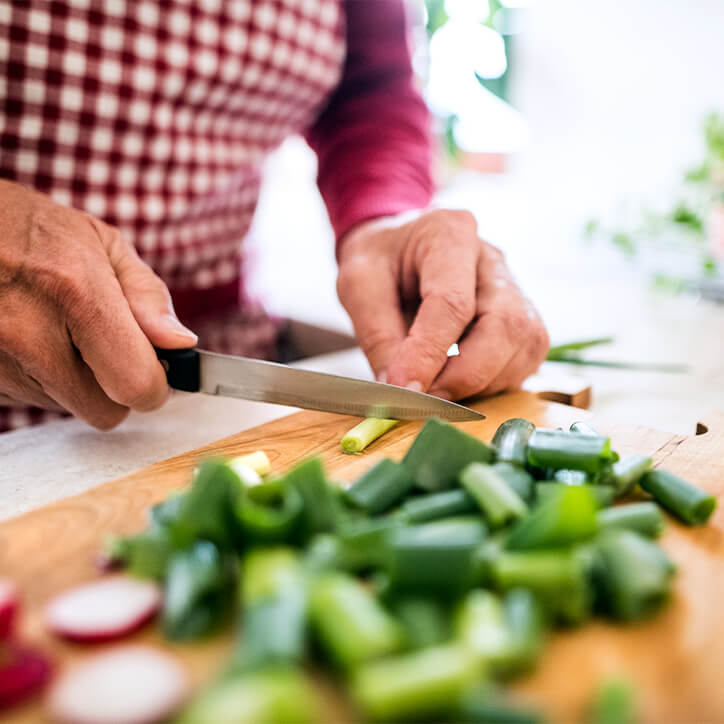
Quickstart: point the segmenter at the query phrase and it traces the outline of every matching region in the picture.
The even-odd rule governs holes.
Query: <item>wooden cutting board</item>
[[[707,526],[691,529],[670,521],[662,543],[679,567],[673,602],[653,619],[640,626],[616,626],[601,622],[554,634],[537,672],[515,686],[539,704],[552,722],[578,722],[595,686],[610,674],[628,676],[636,688],[642,719],[647,722],[699,724],[724,722],[724,501]],[[51,653],[60,668],[90,652],[94,647],[62,643],[43,632],[42,607],[53,594],[76,583],[98,576],[93,560],[108,533],[131,533],[144,527],[146,510],[169,493],[188,484],[192,468],[200,458],[211,454],[229,456],[264,449],[278,472],[311,454],[320,454],[333,478],[352,480],[382,456],[402,457],[420,426],[406,422],[374,444],[361,456],[344,456],[339,449],[339,440],[352,421],[347,417],[305,411],[235,435],[200,449],[145,468],[139,472],[0,524],[0,574],[16,581],[24,595],[23,634]],[[652,453],[657,463],[722,497],[724,490],[724,414],[707,418],[708,432],[690,438],[591,417],[586,411],[542,400],[530,393],[518,392],[480,402],[488,419],[460,425],[472,434],[489,441],[499,423],[510,417],[524,417],[546,427],[565,426],[578,419],[588,419],[603,433],[611,435],[616,449],[623,455],[633,452]],[[228,653],[232,637],[222,635],[200,644],[179,646],[166,644],[152,625],[134,638],[167,647],[183,661],[195,683],[211,678]],[[42,720],[40,703],[13,711],[7,720],[29,722]],[[340,709],[330,708],[328,721],[339,720]]]

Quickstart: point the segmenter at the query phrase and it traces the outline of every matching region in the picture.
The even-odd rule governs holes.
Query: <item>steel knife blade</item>
[[[176,389],[238,398],[356,416],[387,418],[405,420],[420,420],[435,416],[450,421],[483,420],[483,414],[461,405],[427,394],[387,384],[356,379],[325,373],[294,368],[282,364],[235,356],[219,354],[194,348],[181,350],[157,350],[158,357],[164,365],[170,386]]]

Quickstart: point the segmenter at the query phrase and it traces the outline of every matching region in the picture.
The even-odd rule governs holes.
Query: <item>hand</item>
[[[108,429],[119,423],[131,409],[148,411],[161,405],[169,394],[164,372],[152,347],[180,348],[194,345],[197,338],[176,320],[167,288],[115,229],[81,211],[59,206],[47,197],[10,182],[0,181],[0,316],[0,395],[2,403],[27,404],[49,409],[65,409],[99,429]]]
[[[431,210],[366,222],[352,229],[341,242],[339,258],[338,296],[352,319],[359,342],[378,379],[455,400],[481,393],[488,395],[516,387],[543,362],[550,343],[540,316],[512,280],[500,250],[478,239],[476,219],[467,211]],[[446,357],[451,344],[459,343],[459,356]]]

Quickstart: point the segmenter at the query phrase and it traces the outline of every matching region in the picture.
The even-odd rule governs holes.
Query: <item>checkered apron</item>
[[[117,227],[171,289],[179,315],[199,332],[202,343],[225,352],[263,356],[273,347],[277,326],[240,292],[241,246],[258,199],[260,161],[286,137],[309,127],[340,79],[345,51],[343,0],[101,0],[0,0],[0,177],[14,180],[50,195],[56,202],[82,209]],[[54,417],[37,410],[0,408],[0,431]],[[194,320],[194,311],[207,313]]]

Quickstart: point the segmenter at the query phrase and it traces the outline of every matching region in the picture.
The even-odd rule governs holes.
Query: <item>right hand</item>
[[[64,409],[97,428],[110,429],[122,421],[131,409],[145,411],[160,407],[168,396],[168,387],[163,369],[152,347],[183,348],[195,345],[197,336],[181,325],[174,313],[168,289],[115,229],[83,212],[58,205],[47,197],[12,182],[0,181],[0,391],[0,404],[26,404],[52,410]]]

